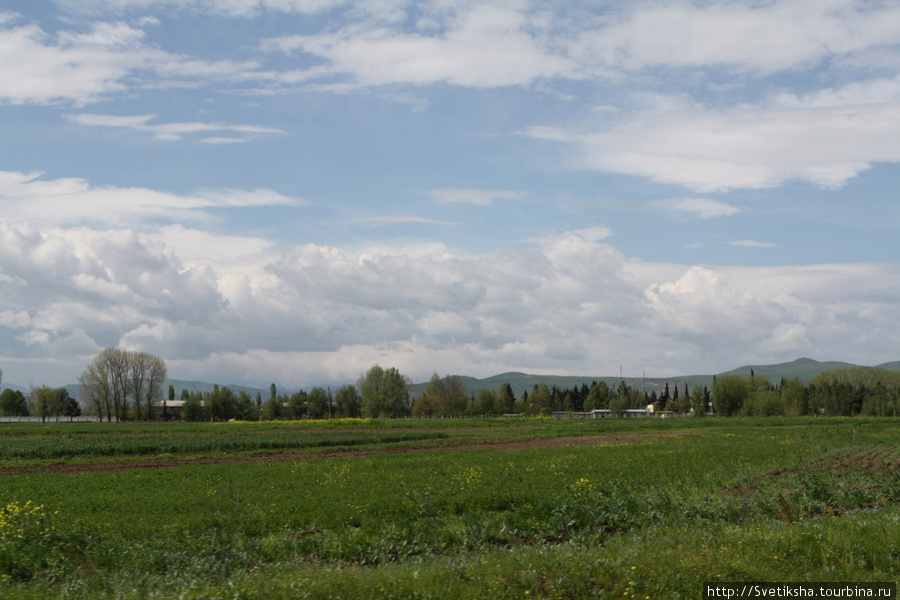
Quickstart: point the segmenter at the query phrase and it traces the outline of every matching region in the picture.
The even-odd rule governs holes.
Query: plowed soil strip
[[[286,452],[274,454],[208,456],[139,461],[113,461],[71,464],[52,464],[17,467],[7,467],[0,469],[0,475],[23,475],[35,473],[74,473],[98,471],[121,471],[125,470],[171,468],[187,465],[207,465],[241,463],[252,464],[270,462],[285,462],[324,458],[351,457],[364,457],[386,454],[401,454],[440,451],[490,450],[517,450],[618,443],[696,433],[692,431],[638,434],[615,434],[587,436],[535,438],[531,439],[511,441],[507,438],[457,444],[439,445],[423,445],[374,449],[325,451],[319,452]]]

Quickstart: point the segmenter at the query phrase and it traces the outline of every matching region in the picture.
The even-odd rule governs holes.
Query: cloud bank
[[[594,374],[615,372],[620,364],[629,372],[662,375],[656,364],[675,370],[724,370],[748,360],[786,360],[840,346],[846,359],[891,359],[900,337],[890,333],[899,313],[900,268],[890,264],[814,265],[803,267],[660,267],[628,260],[606,241],[609,232],[598,228],[549,235],[527,250],[474,255],[439,244],[373,247],[356,250],[309,244],[277,251],[253,237],[221,239],[232,250],[222,262],[210,234],[178,226],[160,236],[121,229],[46,228],[3,222],[0,228],[0,338],[29,357],[60,357],[69,362],[69,377],[76,375],[99,348],[116,344],[162,355],[178,377],[220,380],[225,371],[235,380],[263,385],[272,380],[291,385],[351,381],[372,362],[390,363],[420,380],[436,370],[484,376],[507,370]],[[208,256],[200,256],[192,242],[200,238]],[[28,371],[24,360],[6,371]]]

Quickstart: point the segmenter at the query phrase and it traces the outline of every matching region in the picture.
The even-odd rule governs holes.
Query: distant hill
[[[768,365],[746,365],[722,374],[724,375],[735,374],[749,376],[752,370],[755,374],[765,376],[775,384],[783,378],[790,379],[796,377],[805,382],[824,371],[846,368],[857,366],[850,363],[836,361],[822,362],[807,358],[801,358],[791,362]]]

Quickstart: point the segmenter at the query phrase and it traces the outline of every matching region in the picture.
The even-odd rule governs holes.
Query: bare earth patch
[[[170,468],[186,465],[203,465],[241,463],[252,464],[270,462],[286,462],[313,459],[345,457],[363,457],[385,454],[400,454],[441,451],[487,450],[519,450],[584,446],[599,444],[619,443],[696,433],[692,431],[637,434],[613,434],[589,436],[554,437],[513,440],[506,438],[485,438],[478,442],[470,441],[463,443],[441,443],[427,442],[409,446],[374,449],[323,451],[317,452],[288,452],[242,455],[223,453],[219,455],[133,461],[112,461],[81,463],[63,463],[0,468],[0,475],[22,475],[36,473],[74,473],[98,471],[120,471],[124,470]]]
[[[821,515],[838,516],[852,510],[871,509],[900,504],[900,446],[880,446],[867,449],[818,457],[803,465],[772,470],[721,489],[726,495],[751,501],[760,510],[792,523],[804,518]]]

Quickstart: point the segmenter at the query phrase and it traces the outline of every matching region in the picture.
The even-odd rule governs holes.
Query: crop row
[[[184,434],[164,434],[156,433],[121,435],[83,435],[16,437],[0,438],[0,460],[63,458],[63,457],[141,455],[295,449],[394,443],[447,438],[448,434],[437,431],[418,431],[414,432],[310,432],[260,433],[240,432],[215,435],[206,433]]]

